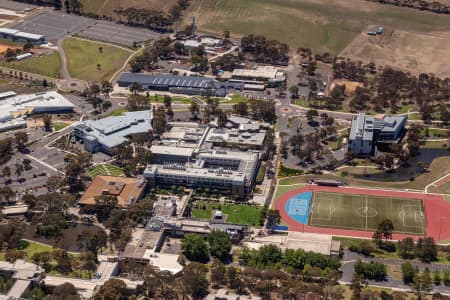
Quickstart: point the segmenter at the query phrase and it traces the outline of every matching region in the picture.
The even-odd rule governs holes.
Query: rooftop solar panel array
[[[118,80],[119,84],[124,85],[129,85],[135,82],[147,86],[158,86],[170,88],[174,87],[191,88],[199,88],[203,89],[214,88],[219,88],[218,83],[216,83],[214,79],[205,77],[194,77],[184,76],[168,75],[160,74],[156,75],[140,74],[126,73],[122,73]]]

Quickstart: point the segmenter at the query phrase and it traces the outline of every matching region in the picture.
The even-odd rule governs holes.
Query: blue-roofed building
[[[117,82],[120,87],[128,87],[134,83],[140,84],[145,90],[166,91],[179,94],[194,95],[206,95],[209,91],[212,96],[222,97],[226,96],[229,89],[242,89],[244,84],[233,84],[221,83],[209,77],[191,76],[185,76],[162,74],[158,74],[154,75],[150,74],[122,73],[118,78]]]
[[[93,153],[102,151],[107,154],[111,154],[112,149],[127,141],[132,134],[145,133],[152,129],[152,124],[153,114],[151,110],[147,110],[145,111],[127,112],[120,116],[113,116],[98,120],[87,120],[82,122],[74,127],[74,137],[82,141],[86,150]]]
[[[406,132],[405,127],[408,119],[407,116],[385,116],[381,119],[377,119],[372,116],[366,116],[365,113],[361,113],[353,117],[349,137],[348,150],[354,154],[359,155],[369,155],[373,153],[377,144],[384,143],[396,143],[403,137],[405,132]]]

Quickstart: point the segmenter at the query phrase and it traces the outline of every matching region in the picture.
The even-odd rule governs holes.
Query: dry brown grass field
[[[201,31],[221,34],[225,29],[230,31],[233,37],[239,37],[250,33],[259,34],[288,43],[293,47],[308,47],[320,52],[327,51],[336,54],[340,53],[356,37],[370,25],[380,25],[408,32],[428,33],[436,31],[450,31],[450,19],[448,15],[438,14],[412,9],[374,3],[363,0],[209,0],[192,0],[191,8],[185,13],[185,20],[186,24],[190,21],[193,15],[198,19],[198,26]]]
[[[365,31],[358,35],[339,55],[366,62],[374,62],[378,65],[389,65],[396,68],[416,74],[421,73],[433,73],[440,77],[450,77],[450,59],[448,59],[450,51],[450,31],[440,31],[423,33],[410,31],[394,30],[388,28],[383,35],[377,36],[368,36]]]

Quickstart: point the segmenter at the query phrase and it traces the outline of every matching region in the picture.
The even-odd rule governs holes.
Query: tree
[[[26,145],[28,142],[28,136],[26,132],[21,131],[14,133],[14,138],[17,150],[20,152],[22,152],[26,149]]]
[[[6,60],[6,61],[10,61],[14,60],[16,56],[16,52],[12,49],[11,48],[7,48],[5,52],[4,51],[4,56]]]
[[[201,262],[207,262],[209,259],[208,246],[204,239],[200,236],[195,234],[186,234],[183,240],[182,247],[183,253],[189,260]]]
[[[23,45],[23,50],[24,52],[28,52],[30,50],[34,47],[32,43],[28,42]]]
[[[9,166],[5,166],[4,168],[3,166],[2,172],[2,176],[7,177],[9,177],[11,174],[11,170]]]
[[[206,276],[208,269],[202,264],[194,262],[186,266],[183,270],[182,277],[181,279],[183,284],[183,288],[194,300],[199,299],[203,299],[208,293],[209,282]]]
[[[43,117],[43,119],[45,131],[50,132],[52,131],[52,119],[51,115],[47,114],[44,114]]]
[[[46,299],[53,300],[76,300],[81,299],[76,289],[72,284],[68,282],[58,286],[53,290],[52,294],[47,297],[46,298]]]
[[[130,92],[131,92],[135,95],[136,95],[144,90],[141,84],[137,83],[138,82],[133,82],[129,87]]]
[[[405,284],[409,284],[413,282],[416,271],[414,267],[408,262],[401,264],[402,276],[403,280]]]
[[[291,98],[294,99],[298,99],[299,97],[299,93],[298,95],[299,90],[298,86],[294,85],[289,88],[289,92],[291,93]]]
[[[106,98],[109,97],[109,94],[112,90],[112,85],[109,81],[105,80],[104,79],[101,83],[101,87],[100,88],[101,92]]]
[[[66,250],[58,249],[56,249],[52,254],[53,258],[57,263],[56,269],[61,273],[66,274],[70,273],[72,270],[72,260]]]
[[[397,249],[399,256],[405,259],[413,258],[414,254],[415,245],[413,239],[409,237],[406,238],[402,240],[397,243]]]
[[[102,109],[103,111],[107,111],[108,109],[112,107],[112,102],[108,100],[106,102],[105,100],[102,104]]]
[[[267,226],[272,226],[278,224],[281,220],[281,216],[279,210],[273,209],[269,209],[267,212]]]
[[[413,281],[412,288],[416,293],[419,300],[423,297],[425,293],[430,292],[432,289],[432,281],[429,270],[426,268],[422,274],[418,273],[415,274]]]
[[[221,109],[219,108],[220,109],[216,109],[217,120],[218,126],[219,128],[223,128],[225,125],[227,121],[227,116],[225,112]]]
[[[128,98],[127,109],[130,111],[140,111],[147,110],[151,109],[151,105],[147,97],[140,95],[130,95]]]
[[[382,241],[382,234],[380,230],[376,230],[373,235],[372,238],[373,242],[375,243],[376,247],[380,248]]]
[[[450,270],[446,269],[443,271],[442,282],[443,282],[445,286],[450,286]]]
[[[314,122],[314,118],[318,116],[318,111],[313,109],[311,109],[307,111],[306,115],[308,122],[308,123],[312,123]]]
[[[233,105],[233,113],[235,113],[239,115],[244,116],[248,115],[248,106],[246,102],[240,102],[238,103]]]
[[[391,239],[394,228],[392,221],[388,219],[384,219],[378,226],[378,229],[382,234],[385,239],[386,240]]]
[[[442,281],[441,275],[439,270],[435,270],[433,273],[433,281],[435,285],[440,285],[441,283],[441,279]]]
[[[425,238],[419,238],[417,242],[415,252],[416,256],[420,258],[421,260],[422,261],[427,263],[438,260],[437,259],[437,248],[433,237],[427,237]]]
[[[10,160],[12,156],[13,152],[13,139],[11,138],[6,138],[2,140],[0,140],[0,165],[4,164]]]
[[[226,283],[226,271],[225,266],[220,260],[216,259],[215,258],[211,266],[211,280],[214,286],[215,287],[219,287]]]
[[[172,103],[172,98],[170,96],[166,95],[164,97],[164,106],[167,108],[171,107]]]
[[[112,278],[107,281],[104,284],[100,289],[98,293],[92,298],[95,300],[124,300],[128,299],[126,291],[127,287],[125,283],[122,280],[114,278]]]
[[[361,297],[361,292],[363,288],[363,287],[367,285],[367,281],[362,274],[354,273],[352,277],[352,282],[351,280],[350,288],[353,292],[352,299],[360,299]]]
[[[160,135],[165,132],[167,124],[166,115],[164,109],[165,108],[161,106],[156,110],[154,110],[153,117],[153,128],[154,132],[158,135]]]
[[[232,244],[228,234],[222,231],[213,230],[212,232],[208,234],[208,241],[210,249],[211,255],[223,261],[224,260],[229,257],[229,256],[231,249]]]
[[[15,175],[18,177],[20,177],[22,173],[24,170],[23,164],[16,163],[15,166]]]
[[[197,119],[197,115],[199,114],[200,110],[200,108],[197,102],[196,101],[192,101],[189,109],[193,118],[193,119]]]

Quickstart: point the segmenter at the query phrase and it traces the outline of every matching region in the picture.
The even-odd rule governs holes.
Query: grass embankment
[[[386,173],[385,171],[372,168],[358,168],[352,167],[344,168],[333,174],[313,175],[308,175],[282,179],[280,181],[280,185],[287,185],[301,183],[305,183],[310,179],[316,178],[336,180],[341,180],[352,186],[373,187],[382,188],[405,189],[422,190],[430,183],[447,174],[450,169],[450,152],[448,156],[444,156],[434,159],[427,172],[418,175],[412,180],[400,180],[393,174]],[[365,179],[362,175],[365,174],[372,175],[372,179]]]
[[[61,130],[65,128],[70,125],[69,123],[61,122],[54,122],[53,125],[54,130],[57,131]]]
[[[59,53],[55,52],[53,53],[41,56],[34,56],[21,61],[16,61],[6,62],[2,63],[3,66],[17,70],[32,73],[46,76],[54,78],[57,78],[60,72],[61,66],[61,62]]]
[[[125,175],[122,169],[116,166],[109,164],[99,164],[94,167],[88,171],[89,175],[93,178],[94,178],[99,175],[106,176],[114,176],[125,177]]]
[[[214,202],[196,201],[194,204],[192,211],[192,216],[197,218],[204,219],[209,219],[212,217],[213,211],[217,209],[222,211],[223,213],[227,215],[227,222],[238,224],[250,225],[259,227],[259,222],[263,207],[240,204],[222,204]]]
[[[176,97],[171,97],[172,103],[191,104],[192,100],[188,98],[182,97],[178,97],[174,96]],[[151,103],[164,103],[164,96],[160,95],[156,95],[158,96],[150,96],[149,99]]]
[[[368,27],[378,24],[400,30],[427,32],[436,31],[438,27],[443,30],[450,30],[450,21],[447,16],[434,14],[411,9],[356,0],[339,1],[317,0],[244,0],[194,0],[189,11],[186,15],[185,22],[190,24],[192,14],[195,14],[198,20],[199,30],[221,34],[225,28],[235,35],[258,34],[287,43],[294,48],[301,47],[308,47],[320,52],[327,51],[336,54],[346,47],[353,38]]]
[[[122,48],[114,46],[76,38],[69,38],[64,41],[64,48],[68,61],[68,68],[71,75],[76,78],[88,81],[95,81],[108,80],[113,76],[115,72],[121,68],[129,56],[132,55],[132,51],[128,51]]]
[[[303,175],[304,173],[304,171],[303,170],[299,170],[286,167],[281,163],[280,163],[278,175],[279,178],[289,177],[294,176]]]

